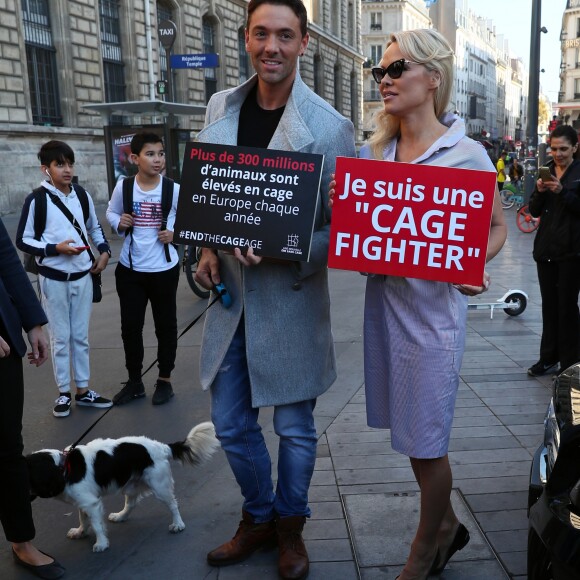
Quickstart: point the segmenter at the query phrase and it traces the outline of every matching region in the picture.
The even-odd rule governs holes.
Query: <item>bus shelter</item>
[[[157,100],[131,101],[84,105],[83,108],[99,112],[103,120],[108,188],[111,193],[118,180],[135,174],[137,170],[130,157],[130,141],[137,131],[145,130],[155,132],[163,138],[166,152],[166,175],[179,182],[181,174],[181,165],[186,144],[192,140],[191,130],[180,127],[177,121],[180,117],[204,116],[207,107]]]

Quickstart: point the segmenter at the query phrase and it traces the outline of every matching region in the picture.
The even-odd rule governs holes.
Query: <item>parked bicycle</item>
[[[530,233],[534,231],[539,227],[540,221],[540,217],[534,217],[530,214],[529,210],[529,206],[526,204],[519,209],[516,215],[516,222],[518,227],[522,232],[526,233]]]
[[[503,209],[511,209],[515,204],[518,209],[522,207],[524,203],[524,193],[521,181],[505,182],[500,194]]]
[[[184,253],[182,260],[182,266],[186,276],[189,286],[198,297],[205,299],[209,297],[210,291],[204,288],[195,281],[195,275],[198,263],[196,248],[195,246],[185,246]]]
[[[540,221],[539,217],[535,218],[530,214],[528,205],[524,203],[524,193],[521,180],[520,181],[506,182],[500,192],[501,203],[504,209],[510,209],[515,205],[517,209],[516,218],[517,227],[524,233],[530,233],[534,231],[538,228]]]

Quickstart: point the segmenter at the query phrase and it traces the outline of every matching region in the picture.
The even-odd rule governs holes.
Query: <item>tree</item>
[[[538,125],[541,126],[547,127],[550,120],[550,107],[546,99],[542,94],[539,98],[538,109]]]

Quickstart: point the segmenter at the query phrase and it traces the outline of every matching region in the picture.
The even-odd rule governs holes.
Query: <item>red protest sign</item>
[[[496,181],[495,172],[342,157],[337,159],[335,175],[336,186],[333,205],[328,266],[334,268],[463,284],[481,285],[483,276]]]

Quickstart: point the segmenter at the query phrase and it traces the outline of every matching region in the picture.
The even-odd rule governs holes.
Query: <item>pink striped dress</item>
[[[398,452],[416,458],[438,458],[447,454],[465,342],[467,305],[467,297],[458,292],[451,284],[407,278],[377,275],[368,277],[366,288],[364,322],[364,351],[367,422],[370,427],[391,429],[391,446]],[[463,120],[448,114],[442,121],[449,127],[448,131],[429,148],[415,163],[495,171],[493,164],[481,145],[465,136],[465,128]],[[384,160],[395,160],[396,140],[385,149]],[[365,145],[361,151],[361,157],[370,157],[370,150]]]

